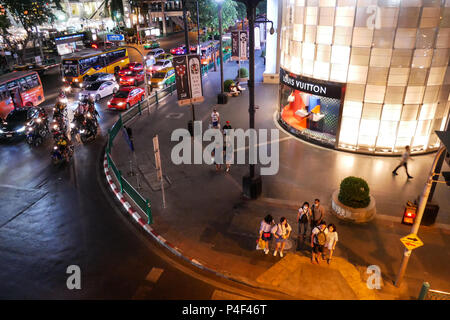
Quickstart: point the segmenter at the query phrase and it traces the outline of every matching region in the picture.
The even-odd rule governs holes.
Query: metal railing
[[[148,109],[150,113],[151,106],[158,104],[161,99],[169,95],[172,95],[175,90],[175,83],[162,90],[156,91],[146,99],[140,102],[119,116],[119,119],[114,124],[108,132],[108,139],[106,149],[106,153],[108,168],[111,168],[113,174],[119,183],[120,187],[120,192],[128,195],[133,201],[147,216],[147,223],[152,224],[153,220],[150,201],[144,197],[123,177],[122,172],[118,169],[111,156],[111,148],[112,150],[114,140],[126,123],[128,122],[137,116],[142,115],[143,110]]]
[[[422,286],[421,290],[419,294],[418,300],[450,300],[450,293],[442,291],[430,289],[430,285],[428,282],[424,282]]]

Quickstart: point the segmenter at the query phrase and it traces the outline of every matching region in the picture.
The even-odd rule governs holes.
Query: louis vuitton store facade
[[[316,143],[339,149],[378,154],[401,153],[406,145],[410,145],[413,153],[421,153],[435,150],[439,145],[439,140],[433,131],[445,129],[449,110],[450,72],[448,67],[450,48],[450,0],[278,0],[278,61],[277,70],[280,82],[278,122],[294,135]]]

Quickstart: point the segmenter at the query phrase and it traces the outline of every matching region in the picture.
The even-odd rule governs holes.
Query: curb
[[[204,265],[194,258],[189,257],[185,255],[174,245],[169,242],[155,231],[139,214],[130,204],[114,182],[112,177],[110,174],[107,162],[106,153],[105,153],[103,162],[104,172],[108,183],[117,198],[121,203],[126,211],[148,234],[161,245],[177,256],[188,262],[196,267],[208,272],[212,273],[217,276],[243,285],[258,289],[273,290],[272,288],[267,288],[255,285],[243,280],[230,277],[211,268]]]

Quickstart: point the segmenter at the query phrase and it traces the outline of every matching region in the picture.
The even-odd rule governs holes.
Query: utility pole
[[[417,215],[411,230],[411,234],[417,235],[421,222],[431,189],[434,181],[433,179],[435,175],[435,169],[438,163],[440,157],[446,149],[444,146],[441,146],[437,152],[434,160],[426,183],[421,196],[417,211]],[[399,287],[403,279],[409,260],[412,250],[410,250],[405,248],[401,263],[400,268],[395,281],[395,286]]]
[[[190,48],[189,37],[187,19],[187,15],[186,0],[184,0],[182,1],[183,9],[183,14],[185,39],[186,51],[186,55],[189,55],[190,53]],[[195,108],[193,103],[191,103],[192,115],[192,124],[190,124],[188,122],[188,127],[191,125],[192,125],[192,129],[195,119]]]
[[[222,12],[223,0],[217,0],[218,4],[219,14],[219,49],[220,72],[221,92],[218,96],[218,104],[226,104],[228,99],[228,96],[224,94],[224,85],[223,66],[224,62],[223,59],[222,38]]]
[[[199,13],[198,0],[196,1],[197,17],[197,29],[198,45],[198,54],[201,55],[201,49],[200,36],[200,32],[199,17]]]

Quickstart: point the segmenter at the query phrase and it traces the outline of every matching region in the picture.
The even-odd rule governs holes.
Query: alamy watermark
[[[260,175],[274,175],[278,173],[279,167],[279,129],[270,129],[270,140],[268,140],[269,134],[269,129],[249,129],[245,131],[242,129],[227,129],[225,133],[225,140],[223,133],[218,128],[213,128],[202,131],[202,121],[194,121],[194,143],[192,143],[191,135],[187,129],[177,129],[172,132],[171,141],[179,141],[171,150],[171,159],[174,164],[200,164],[204,163],[209,164],[215,163],[220,164],[224,164],[224,154],[227,162],[232,160],[231,164],[261,164]],[[203,142],[210,142],[204,149]],[[248,163],[246,158],[247,150],[248,152]],[[246,142],[248,139],[248,147]]]
[[[374,5],[367,6],[366,13],[369,15],[366,21],[366,27],[372,30],[375,29],[380,29],[381,27],[381,10],[378,6]]]
[[[366,284],[369,289],[375,289],[380,290],[381,288],[381,279],[382,281],[381,271],[380,267],[376,265],[371,265],[367,267],[366,273],[371,275],[367,278]]]
[[[66,273],[71,275],[67,278],[66,285],[69,290],[77,289],[80,290],[81,288],[81,270],[79,266],[75,265],[71,265],[67,267],[66,272]]]

